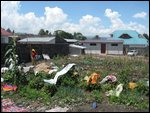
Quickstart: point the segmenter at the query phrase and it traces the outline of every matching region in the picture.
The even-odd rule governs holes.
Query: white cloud
[[[132,16],[135,18],[145,18],[147,14],[146,12],[140,12],[142,13],[137,13]]]
[[[125,23],[120,19],[121,15],[120,13],[116,11],[112,11],[111,9],[106,9],[104,13],[106,17],[110,20],[111,24],[108,28],[107,28],[103,26],[103,22],[100,17],[96,17],[89,14],[85,15],[82,16],[81,19],[79,19],[78,23],[69,22],[70,18],[69,20],[68,16],[61,8],[57,7],[45,7],[44,13],[43,16],[35,16],[37,15],[33,12],[29,12],[25,14],[20,14],[19,11],[21,7],[20,2],[16,1],[12,2],[14,1],[2,2],[1,0],[1,26],[7,29],[8,28],[9,28],[16,31],[14,32],[21,32],[32,33],[37,34],[41,28],[46,29],[53,33],[56,30],[63,30],[72,33],[76,32],[80,32],[85,35],[97,35],[102,36],[106,35],[107,36],[115,30],[120,29],[133,29],[139,31],[140,33],[143,32],[149,33],[148,29],[150,29],[142,25],[134,22],[126,23]]]
[[[124,26],[124,24],[120,18],[118,17],[122,16],[118,13],[119,12],[113,11],[110,9],[106,9],[105,12],[105,16],[109,18],[112,24],[112,26],[111,27],[115,29],[115,28],[119,28],[123,26]]]

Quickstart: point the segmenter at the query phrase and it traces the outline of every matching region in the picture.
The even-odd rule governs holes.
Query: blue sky
[[[19,3],[19,9],[17,10],[17,14],[21,15],[25,15],[29,13],[29,12],[33,12],[36,17],[37,18],[44,17],[45,11],[45,7],[55,8],[56,7],[60,8],[60,9],[64,12],[62,13],[67,15],[67,19],[64,17],[65,18],[63,22],[69,22],[70,24],[74,24],[79,25],[81,19],[83,19],[83,16],[90,15],[94,18],[97,17],[101,20],[101,21],[100,25],[105,28],[109,30],[114,21],[121,21],[119,22],[128,25],[132,23],[133,25],[133,23],[137,25],[135,28],[142,26],[143,26],[147,29],[149,29],[149,1],[119,1],[121,2],[117,1],[22,1],[20,2]],[[106,9],[111,9],[110,14],[109,12],[110,15],[116,13],[116,12],[121,16],[116,16],[115,15],[115,19],[111,19],[114,18],[114,17],[105,15],[106,11]],[[146,15],[143,17],[139,17],[135,18],[132,16],[138,13],[142,13],[143,11]],[[54,28],[64,28],[62,26],[60,27],[59,27],[58,26]],[[44,28],[47,29],[48,27]]]
[[[78,21],[83,15],[90,14],[94,16],[97,16],[102,18],[103,19],[107,19],[104,15],[105,9],[109,8],[117,11],[122,14],[121,18],[126,22],[133,20],[136,20],[133,18],[127,18],[130,17],[136,13],[144,11],[148,13],[149,13],[149,2],[147,1],[114,1],[116,2],[112,1],[41,1],[21,1],[21,4],[20,13],[25,13],[23,14],[30,12],[35,12],[36,15],[41,16],[44,14],[44,7],[48,6],[49,7],[56,7],[56,6],[62,9],[63,9],[64,12],[68,14],[69,18],[74,22],[78,22]],[[146,21],[141,20],[141,22],[146,24]],[[135,21],[139,21],[139,18],[138,20]]]

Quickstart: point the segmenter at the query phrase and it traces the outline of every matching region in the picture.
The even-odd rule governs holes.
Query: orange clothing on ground
[[[129,84],[129,88],[131,89],[135,89],[133,88],[137,87],[137,84],[133,82],[130,82]]]
[[[91,82],[91,84],[96,84],[97,83],[97,79],[101,76],[100,75],[96,73],[92,73],[94,74],[90,74],[92,75],[88,77],[90,78],[87,80],[87,84],[88,86]]]

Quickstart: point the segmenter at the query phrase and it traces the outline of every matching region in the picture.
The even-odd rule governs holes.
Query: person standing
[[[32,59],[32,65],[35,65],[36,61],[35,63],[37,53],[36,53],[35,49],[32,49],[31,57]]]

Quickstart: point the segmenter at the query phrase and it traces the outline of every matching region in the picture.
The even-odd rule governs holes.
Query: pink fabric
[[[112,75],[108,75],[107,78],[109,80],[113,82],[116,82],[117,80],[116,76]]]
[[[14,105],[14,101],[13,103],[12,100],[8,98],[9,99],[2,99],[2,112],[30,112],[28,110],[22,107],[17,107],[19,106]]]

